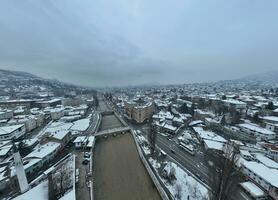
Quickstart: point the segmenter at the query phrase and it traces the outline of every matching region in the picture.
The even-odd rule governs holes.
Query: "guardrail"
[[[131,132],[132,135],[137,148],[137,150],[142,161],[153,182],[155,185],[160,195],[163,200],[170,200],[167,194],[164,190],[162,186],[154,173],[148,163],[144,155],[143,154],[141,149],[135,137],[135,135],[132,129]]]

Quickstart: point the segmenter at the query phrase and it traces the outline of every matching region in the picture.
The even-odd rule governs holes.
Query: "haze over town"
[[[278,36],[277,12],[278,2],[274,0],[263,1],[257,0],[251,1],[247,0],[223,1],[219,0],[205,1],[198,0],[174,1],[142,1],[132,0],[106,1],[100,0],[92,1],[86,0],[82,1],[50,0],[27,1],[13,0],[2,0],[0,8],[0,68],[27,71],[46,78],[54,78],[64,81],[89,86],[112,86],[135,85],[154,83],[180,83],[203,82],[237,78],[249,75],[273,70],[277,68]]]

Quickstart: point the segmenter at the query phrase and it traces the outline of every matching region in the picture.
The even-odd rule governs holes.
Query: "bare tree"
[[[157,132],[152,120],[149,120],[149,126],[150,130],[148,135],[148,139],[149,141],[151,154],[154,154],[155,150],[156,142]]]
[[[239,148],[235,144],[229,143],[228,142],[223,149],[223,153],[222,155],[218,154],[218,155],[214,154],[209,158],[213,160],[214,165],[209,167],[209,185],[212,190],[209,195],[209,199],[214,200],[227,200],[231,199],[232,194],[236,191],[237,187],[238,184],[241,178],[241,168],[237,167]]]
[[[73,183],[71,181],[71,174],[67,165],[65,164],[63,164],[56,172],[52,174],[53,190],[55,194],[56,197],[60,197],[63,196],[68,189],[71,188]]]

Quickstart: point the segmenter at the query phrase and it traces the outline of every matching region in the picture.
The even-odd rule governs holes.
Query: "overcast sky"
[[[41,76],[89,86],[115,86],[154,83],[178,83],[201,82],[237,78],[251,74],[278,69],[278,0],[235,0],[229,1],[215,0],[96,0],[0,0],[0,68],[26,71]]]

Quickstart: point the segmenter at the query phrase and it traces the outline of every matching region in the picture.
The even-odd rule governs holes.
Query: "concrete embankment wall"
[[[163,200],[169,200],[169,198],[156,176],[149,165],[139,145],[136,140],[135,135],[132,129],[131,132],[131,133],[133,137],[134,141],[136,145],[137,150],[139,154],[140,158],[144,165],[147,171],[155,185],[160,195]]]

